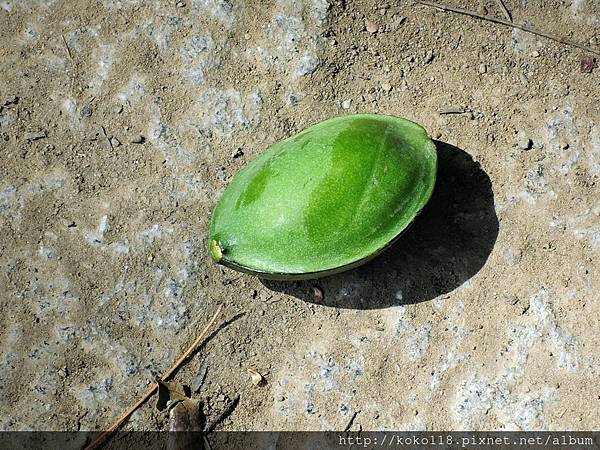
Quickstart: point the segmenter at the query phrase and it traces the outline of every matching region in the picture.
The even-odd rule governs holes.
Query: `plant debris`
[[[125,421],[138,409],[151,398],[151,397],[158,389],[158,383],[152,386],[137,403],[130,408],[115,421],[107,430],[103,431],[101,435],[89,445],[84,450],[92,450],[100,448]],[[187,349],[173,365],[160,379],[162,381],[169,379],[179,368],[193,353],[207,336],[209,331],[215,323],[223,308],[220,304],[215,313],[209,322],[189,348]]]
[[[463,114],[469,112],[469,110],[465,108],[461,107],[450,107],[438,110],[438,114],[441,115],[459,114]]]
[[[156,407],[160,412],[167,408],[171,408],[178,402],[186,399],[190,397],[189,389],[179,383],[167,382],[162,381],[158,376],[156,379],[158,393]]]
[[[313,299],[316,303],[320,303],[324,300],[324,295],[323,291],[320,287],[316,286],[311,286],[312,291],[313,295]]]
[[[581,49],[591,53],[600,55],[600,50],[591,48],[581,44],[549,33],[536,30],[525,24],[519,24],[488,15],[483,15],[466,9],[443,5],[435,2],[420,0],[417,3],[438,9],[442,11],[447,11],[469,16],[490,22],[521,30],[539,36],[567,45]]]
[[[206,364],[202,364],[202,365],[197,375],[192,383],[191,388],[193,393],[198,393],[202,387],[206,378],[208,368]]]
[[[497,3],[498,5],[502,11],[506,19],[510,22],[512,22],[513,21],[512,16],[510,12],[504,3],[503,0],[497,0]]]
[[[163,381],[159,378],[157,378],[158,397],[156,407],[160,412],[168,408],[170,420],[169,431],[202,431],[204,427],[205,423],[201,408],[202,404],[199,400],[190,398],[190,392],[188,387],[177,383]]]
[[[343,431],[345,432],[349,431],[354,422],[355,419],[357,415],[360,411],[355,411],[347,423]]]
[[[169,431],[183,431],[187,432],[192,431],[202,432],[206,423],[202,411],[202,401],[195,399],[186,399],[179,402],[170,409],[170,422]]]
[[[266,384],[266,381],[264,377],[258,372],[254,369],[248,367],[247,371],[250,376],[253,383],[257,386],[262,386]]]

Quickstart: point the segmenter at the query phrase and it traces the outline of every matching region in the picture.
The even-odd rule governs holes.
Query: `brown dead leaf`
[[[166,450],[205,450],[203,430],[206,421],[202,411],[202,404],[199,400],[193,399],[186,399],[179,402],[169,410],[169,431],[174,433],[169,433]]]
[[[254,369],[248,367],[247,371],[250,376],[253,383],[257,386],[262,386],[266,384],[266,381],[264,377],[259,372]]]
[[[320,287],[316,286],[312,286],[313,299],[316,303],[320,303],[324,300],[324,295],[323,291]]]
[[[204,420],[202,412],[202,402],[196,399],[186,399],[179,402],[170,410],[170,431],[202,431],[204,426]]]
[[[189,399],[189,396],[186,392],[186,388],[184,386],[177,383],[169,382],[165,382],[158,378],[156,380],[158,387],[158,393],[156,407],[159,411],[161,411],[167,408],[171,408],[181,401]]]

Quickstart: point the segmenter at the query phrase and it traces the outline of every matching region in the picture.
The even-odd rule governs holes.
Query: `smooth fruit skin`
[[[220,199],[214,211],[209,232],[209,251],[214,261],[231,268],[267,279],[310,279],[340,272],[365,263],[390,245],[414,219],[430,198],[435,184],[437,161],[435,145],[420,125],[399,117],[368,114],[358,114],[333,118],[317,124],[268,148],[234,177]]]

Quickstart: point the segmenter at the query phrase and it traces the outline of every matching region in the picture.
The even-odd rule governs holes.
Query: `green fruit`
[[[366,114],[339,117],[324,121],[271,146],[235,176],[221,197],[214,211],[210,228],[210,254],[215,261],[231,268],[267,279],[309,279],[340,272],[363,264],[389,246],[408,226],[428,201],[434,188],[437,166],[435,145],[421,126],[400,117]]]

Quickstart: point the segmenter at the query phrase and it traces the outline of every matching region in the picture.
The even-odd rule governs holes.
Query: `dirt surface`
[[[163,373],[191,343],[221,302],[225,306],[219,326],[199,353],[176,374],[176,381],[194,385],[206,366],[206,380],[194,397],[203,400],[208,420],[213,420],[239,395],[239,405],[220,426],[227,430],[382,429],[597,429],[600,422],[600,281],[598,271],[600,251],[600,69],[580,70],[585,52],[521,31],[407,2],[302,0],[257,1],[193,0],[164,2],[116,1],[0,1],[0,330],[0,423],[2,429],[93,430],[105,428],[142,395],[156,374]],[[312,283],[265,282],[214,265],[208,258],[206,236],[212,208],[231,177],[267,146],[327,117],[358,112],[397,114],[421,123],[439,143],[440,177],[432,202],[395,247],[363,268]],[[596,47],[600,47],[600,9],[595,1],[505,0],[515,20]],[[168,417],[148,403],[130,419],[127,429],[164,429]],[[447,2],[502,17],[496,1]],[[267,384],[258,388],[249,380],[248,367],[264,374]],[[312,285],[322,288],[324,299],[315,303]]]

